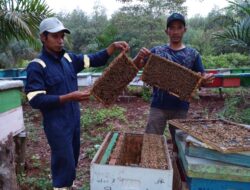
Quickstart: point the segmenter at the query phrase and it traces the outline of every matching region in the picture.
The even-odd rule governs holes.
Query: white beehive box
[[[157,169],[141,167],[137,165],[131,166],[117,165],[101,164],[100,161],[103,155],[109,144],[111,139],[112,133],[109,133],[106,137],[92,161],[91,163],[91,167],[90,171],[91,175],[91,190],[172,190],[173,174],[173,170],[168,151],[166,143],[164,137],[164,145],[166,145],[166,157],[168,169]]]

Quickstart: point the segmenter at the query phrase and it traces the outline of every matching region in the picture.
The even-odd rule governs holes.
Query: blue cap
[[[167,29],[171,23],[171,22],[176,21],[181,21],[184,25],[185,27],[186,24],[185,19],[183,15],[179,13],[173,13],[168,17],[167,22]]]

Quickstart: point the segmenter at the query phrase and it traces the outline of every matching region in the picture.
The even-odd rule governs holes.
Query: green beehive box
[[[242,73],[240,76],[240,85],[244,87],[249,87],[250,85],[250,73]]]

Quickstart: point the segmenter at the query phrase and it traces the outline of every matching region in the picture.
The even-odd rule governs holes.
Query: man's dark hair
[[[43,34],[43,35],[47,37],[49,33],[48,31],[44,31]]]

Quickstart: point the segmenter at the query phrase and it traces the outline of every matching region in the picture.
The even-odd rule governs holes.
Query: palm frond
[[[240,21],[242,22],[238,23],[233,27],[229,27],[227,28],[222,32],[218,34],[214,34],[214,37],[218,40],[220,40],[231,46],[235,46],[246,49],[246,50],[250,50],[250,16]]]
[[[52,16],[52,12],[47,5],[44,0],[2,0],[0,3],[0,43],[6,43],[14,38],[18,40],[26,40],[32,43],[30,45],[34,45],[37,43],[33,43],[36,41],[38,32],[38,26],[42,19],[48,16]]]

